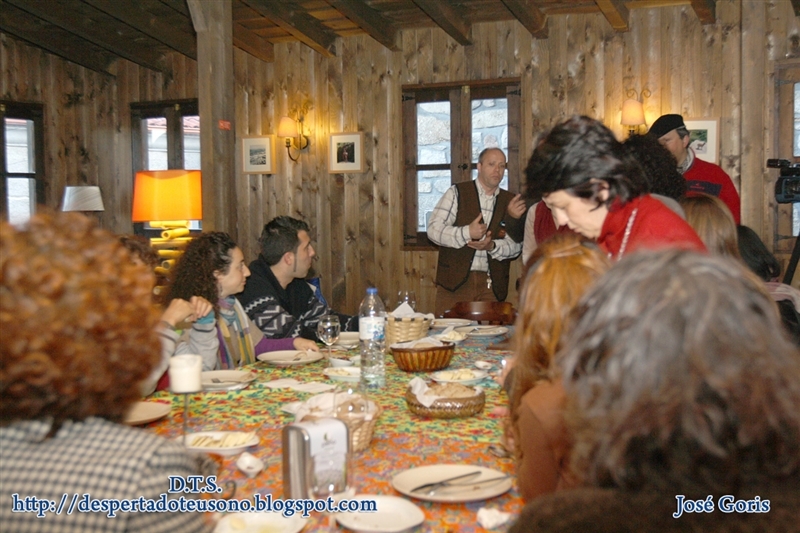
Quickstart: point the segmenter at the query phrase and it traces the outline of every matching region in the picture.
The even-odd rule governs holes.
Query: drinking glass
[[[346,482],[347,477],[346,470],[342,470],[342,463],[341,458],[327,456],[324,452],[312,457],[308,464],[307,481],[308,493],[308,497],[313,500],[322,499],[326,499],[333,496],[338,493],[342,493],[347,489]],[[326,510],[323,514],[324,520],[327,524],[327,531],[335,531],[335,517]]]
[[[397,306],[407,303],[413,310],[416,310],[416,296],[414,291],[400,290],[397,294]]]
[[[331,346],[338,340],[340,333],[340,324],[338,316],[334,315],[324,315],[319,319],[317,329],[317,334],[320,340],[328,346],[328,358],[330,361],[331,355]]]

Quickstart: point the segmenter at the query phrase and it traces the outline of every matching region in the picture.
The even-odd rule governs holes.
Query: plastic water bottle
[[[386,314],[384,305],[375,287],[368,287],[366,296],[360,305],[359,314],[359,331],[361,362],[361,384],[368,388],[385,387],[385,320]]]

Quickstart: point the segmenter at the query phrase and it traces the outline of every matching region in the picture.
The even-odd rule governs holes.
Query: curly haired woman
[[[520,312],[516,323],[514,377],[510,395],[511,425],[517,454],[517,483],[523,498],[528,501],[540,495],[570,486],[573,482],[568,473],[570,441],[564,420],[565,394],[554,358],[562,336],[570,311],[584,293],[610,266],[605,254],[593,243],[586,242],[576,235],[556,235],[541,245],[534,253],[520,300]]]
[[[208,327],[216,321],[217,348],[210,345],[207,349],[199,350],[203,358],[203,370],[212,370],[218,368],[233,368],[255,362],[256,355],[264,352],[290,349],[319,351],[315,341],[301,338],[266,339],[249,318],[234,295],[242,291],[250,272],[244,261],[243,253],[227,233],[219,232],[208,232],[200,235],[190,242],[173,270],[173,276],[166,298],[167,302],[177,298],[189,300],[196,295],[214,303],[214,312],[196,320],[189,335],[199,335],[200,328]]]
[[[50,508],[43,518],[34,513],[14,512],[14,495],[60,501],[63,494],[71,494],[110,499],[158,498],[168,486],[168,476],[208,475],[214,472],[176,443],[120,423],[134,401],[139,398],[139,382],[147,377],[161,356],[155,328],[158,317],[151,304],[152,276],[145,267],[133,264],[117,239],[87,218],[74,213],[34,215],[23,230],[0,221],[0,331],[4,332],[0,349],[0,501],[0,522],[4,531],[110,531],[186,532],[207,531],[201,513],[119,512],[114,519],[103,513],[56,513]]]
[[[728,258],[674,250],[634,254],[614,267],[578,303],[560,355],[569,405],[568,418],[574,440],[573,465],[586,487],[547,495],[528,504],[512,531],[681,533],[686,531],[755,533],[769,531],[800,532],[796,505],[800,498],[800,366],[796,350],[782,333],[776,306],[760,281],[741,264]]]

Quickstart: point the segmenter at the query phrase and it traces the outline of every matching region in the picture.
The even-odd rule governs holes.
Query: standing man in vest
[[[731,212],[736,223],[740,224],[740,197],[729,175],[720,166],[698,159],[690,146],[690,134],[684,123],[682,116],[678,114],[666,114],[658,118],[651,127],[648,133],[657,139],[659,143],[670,151],[677,161],[679,171],[687,182],[687,194],[698,192],[718,197],[724,202]]]
[[[504,301],[508,292],[509,270],[510,262],[521,253],[521,244],[512,239],[511,234],[521,241],[522,226],[520,218],[525,213],[525,205],[520,197],[498,187],[506,170],[506,156],[499,148],[487,148],[480,153],[477,165],[478,176],[476,180],[455,184],[446,191],[433,211],[428,226],[427,235],[430,240],[441,247],[439,251],[436,282],[437,286],[435,314],[439,316],[459,301]]]

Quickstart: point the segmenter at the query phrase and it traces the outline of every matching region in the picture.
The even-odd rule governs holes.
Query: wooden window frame
[[[0,100],[0,212],[7,221],[8,213],[6,177],[25,177],[34,179],[35,186],[36,204],[47,204],[48,185],[44,179],[45,175],[44,106],[40,103]],[[6,152],[5,125],[4,118],[10,118],[30,120],[34,122],[34,159],[35,173],[12,173],[6,172]]]
[[[184,163],[183,121],[181,117],[199,115],[199,104],[197,99],[185,99],[154,102],[131,103],[132,138],[132,154],[133,174],[145,168],[145,163],[148,159],[147,145],[144,141],[147,132],[146,119],[164,117],[167,122],[167,161],[168,169],[183,169]]]
[[[404,162],[403,213],[403,250],[435,250],[439,248],[428,240],[426,232],[418,232],[418,191],[417,176],[419,171],[430,170],[450,170],[452,184],[470,180],[477,163],[471,162],[471,101],[481,99],[506,98],[508,109],[508,138],[507,169],[509,180],[509,190],[515,192],[520,190],[520,164],[519,157],[521,110],[521,80],[517,78],[502,79],[402,86],[402,137]],[[417,164],[417,103],[449,101],[451,106],[451,163],[423,165]]]
[[[775,108],[777,118],[774,157],[780,159],[787,159],[793,163],[800,163],[800,157],[793,156],[794,127],[794,84],[800,82],[800,60],[795,60],[778,61],[776,65],[775,86],[776,101]],[[795,239],[792,234],[793,218],[793,204],[776,204],[774,197],[774,184],[780,173],[774,170],[772,186],[768,188],[769,194],[773,197],[768,200],[775,205],[773,231],[773,253],[777,255],[791,255]]]

